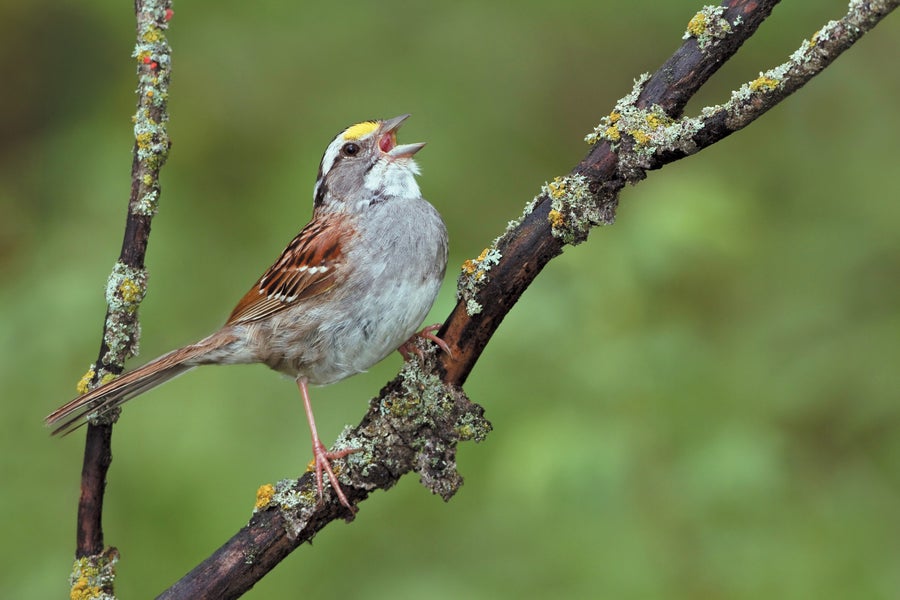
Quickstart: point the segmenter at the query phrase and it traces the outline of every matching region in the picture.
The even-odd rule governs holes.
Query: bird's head
[[[320,163],[319,172],[314,192],[315,210],[356,213],[364,210],[372,204],[396,198],[416,198],[422,196],[414,177],[420,172],[413,157],[426,143],[415,143],[398,145],[396,133],[402,123],[408,118],[408,114],[385,120],[363,121],[347,128],[337,135],[327,148]]]

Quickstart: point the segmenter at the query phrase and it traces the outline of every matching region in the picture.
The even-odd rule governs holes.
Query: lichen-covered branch
[[[424,359],[410,364],[371,401],[369,411],[358,426],[344,431],[334,447],[360,450],[334,463],[343,488],[351,502],[359,502],[375,489],[387,489],[409,470],[418,472],[425,486],[448,499],[462,483],[454,465],[457,442],[483,438],[490,428],[481,408],[468,401],[461,388],[502,319],[546,264],[568,244],[582,243],[595,226],[614,222],[620,189],[645,177],[646,172],[696,152],[749,123],[804,84],[895,7],[899,0],[853,1],[843,20],[825,26],[783,66],[762,74],[722,105],[704,110],[698,117],[682,118],[683,107],[716,70],[730,58],[769,15],[777,0],[727,0],[719,7],[705,7],[689,21],[682,46],[653,75],[640,77],[633,88],[587,137],[591,147],[586,157],[568,174],[549,181],[516,220],[476,258],[464,262],[459,279],[457,304],[440,333],[453,352],[447,356],[423,345]],[[162,598],[234,598],[241,595],[293,550],[336,518],[353,518],[328,490],[322,503],[317,504],[313,476],[308,473],[299,479],[263,485],[258,491],[256,507],[249,523],[212,555],[163,594]],[[144,292],[143,250],[159,191],[156,179],[167,145],[164,114],[168,53],[141,47],[136,54],[142,67],[141,108],[147,108],[146,123],[136,117],[135,176],[121,267],[110,281],[111,302],[125,315],[134,312]],[[149,45],[163,40],[166,11],[145,22],[156,26],[139,32],[139,38]],[[105,343],[100,357],[127,352],[136,337],[133,329],[121,349]],[[130,234],[145,242],[128,242]]]
[[[487,246],[481,255],[494,257],[488,271],[480,268],[475,281],[465,263],[458,284],[458,303],[439,334],[450,346],[453,355],[442,360],[447,380],[457,385],[463,384],[495,331],[515,302],[551,259],[559,255],[565,245],[582,242],[594,226],[614,222],[620,191],[628,181],[639,180],[638,174],[629,173],[627,164],[620,168],[620,160],[624,152],[629,152],[642,137],[638,134],[616,142],[598,139],[588,154],[569,174],[553,180],[526,206],[520,218],[510,222],[506,231]],[[644,108],[657,105],[655,119],[670,121],[677,117],[694,94],[740,47],[769,15],[778,0],[728,0],[719,7],[707,7],[691,20],[688,29],[690,33],[679,49],[652,75],[640,77],[638,88],[619,102]],[[619,118],[613,110],[605,126],[613,127]],[[710,28],[716,33],[703,36]]]
[[[633,88],[585,138],[592,147],[586,156],[569,174],[553,179],[527,204],[521,217],[511,222],[506,231],[485,248],[478,258],[465,261],[458,283],[458,303],[439,334],[449,344],[453,354],[442,360],[448,382],[462,386],[500,322],[523,292],[550,260],[561,253],[564,245],[583,242],[593,226],[614,223],[620,189],[645,177],[646,173],[701,150],[753,121],[816,75],[895,8],[900,0],[852,0],[845,16],[824,26],[782,65],[764,73],[734,93],[728,103],[706,109],[694,118],[681,117],[684,107],[706,81],[741,47],[770,13],[779,0],[727,0],[718,7],[704,7],[688,22],[681,47],[653,74],[638,77]]]
[[[461,388],[445,384],[436,374],[435,347],[427,348],[424,340],[418,342],[425,361],[406,363],[397,378],[387,384],[378,397],[371,401],[368,412],[357,427],[344,429],[333,449],[355,448],[360,450],[334,463],[347,498],[354,504],[366,498],[373,489],[389,489],[406,473],[416,471],[425,487],[448,500],[463,482],[456,469],[455,455],[458,441],[483,440],[492,426],[483,418],[483,409],[468,400]],[[217,551],[159,597],[167,600],[208,598],[223,599],[238,597],[302,543],[309,541],[327,524],[336,519],[354,517],[339,502],[327,487],[325,501],[318,505],[315,479],[311,472],[296,480],[287,480],[261,486],[257,493],[257,501],[251,521]]]
[[[364,451],[349,456],[340,475],[341,484],[351,501],[359,501],[375,488],[389,488],[406,470],[418,470],[427,485],[447,498],[459,484],[453,465],[455,442],[471,437],[478,439],[490,429],[479,408],[466,400],[460,388],[502,319],[547,262],[560,253],[564,245],[581,243],[595,225],[613,223],[620,191],[626,182],[638,182],[650,170],[691,154],[744,126],[810,79],[897,5],[897,1],[852,2],[846,18],[827,25],[790,59],[789,66],[767,72],[735,94],[727,105],[706,109],[700,117],[682,120],[679,113],[704,82],[732,55],[770,13],[777,0],[729,0],[720,7],[706,7],[689,22],[683,46],[653,75],[640,77],[632,90],[587,138],[593,149],[571,173],[548,182],[517,219],[476,258],[465,261],[459,277],[457,305],[439,333],[453,353],[434,357],[441,381],[429,374],[430,361],[421,372],[409,366],[374,399],[361,425],[344,433],[335,448],[360,447]],[[333,519],[348,516],[334,498],[319,507],[313,506],[314,485],[309,474],[300,479],[261,487],[256,512],[249,524],[160,598],[235,598],[243,593],[291,551]],[[435,417],[453,406],[439,428]],[[719,114],[729,115],[717,128]],[[395,437],[401,430],[413,435]]]
[[[136,352],[139,337],[138,308],[146,290],[147,274],[144,263],[151,223],[159,196],[159,170],[165,161],[169,147],[166,105],[170,72],[170,50],[165,34],[172,13],[170,0],[136,0],[137,39],[134,55],[139,79],[137,112],[133,118],[135,138],[131,191],[122,248],[108,281],[106,293],[107,307],[98,359],[78,383],[78,392],[82,393],[122,371],[125,360]],[[78,514],[76,560],[71,579],[71,597],[111,597],[114,578],[115,549],[105,550],[102,526],[102,510],[106,476],[111,460],[111,424],[117,416],[107,414],[100,420],[91,422],[87,429]]]
[[[804,39],[797,50],[783,63],[767,70],[732,93],[730,99],[722,104],[703,108],[698,116],[677,118],[677,113],[669,114],[644,91],[650,75],[645,75],[636,81],[633,91],[617,103],[613,111],[599,123],[585,140],[592,144],[607,142],[618,158],[617,171],[628,181],[633,183],[643,178],[648,170],[657,169],[675,160],[695,153],[745,127],[811,80],[882,19],[900,4],[899,0],[852,0],[844,18],[826,24],[808,39]],[[699,49],[706,50],[741,26],[740,15],[733,26],[721,17],[725,10],[721,7],[708,7],[695,16],[689,25],[685,38],[696,38]],[[709,37],[708,27],[713,27],[716,35]]]

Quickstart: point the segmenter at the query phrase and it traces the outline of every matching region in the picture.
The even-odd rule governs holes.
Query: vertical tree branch
[[[170,73],[170,50],[165,34],[172,13],[170,0],[135,0],[137,38],[134,53],[139,81],[137,110],[133,118],[135,138],[129,203],[121,252],[109,278],[106,291],[107,309],[98,359],[79,384],[80,392],[121,372],[126,359],[136,352],[139,337],[138,307],[146,291],[147,274],[144,265],[152,219],[155,214],[160,192],[158,177],[170,145],[166,129],[168,88]],[[91,420],[87,428],[77,523],[76,562],[72,579],[73,591],[89,589],[111,593],[113,581],[110,567],[117,557],[116,551],[104,552],[102,514],[106,477],[112,458],[111,448],[112,426],[116,415]]]

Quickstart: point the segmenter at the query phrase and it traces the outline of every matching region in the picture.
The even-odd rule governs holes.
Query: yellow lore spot
[[[345,140],[358,140],[372,133],[378,126],[378,122],[367,121],[353,125],[345,131],[343,136]]]

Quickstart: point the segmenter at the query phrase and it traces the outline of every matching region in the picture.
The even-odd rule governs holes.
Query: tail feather
[[[203,362],[203,356],[231,339],[213,339],[217,336],[210,336],[207,340],[168,353],[150,362],[74,399],[57,409],[45,418],[45,424],[53,428],[52,435],[68,434],[86,423],[87,416],[93,413],[102,414],[119,406],[128,400],[179,375],[192,369]]]

